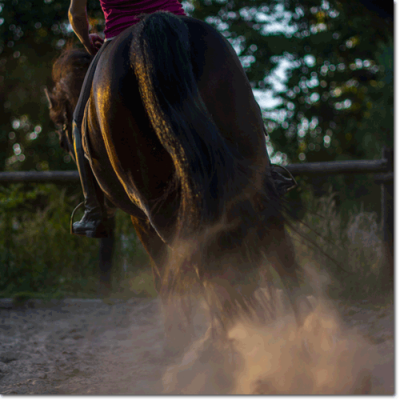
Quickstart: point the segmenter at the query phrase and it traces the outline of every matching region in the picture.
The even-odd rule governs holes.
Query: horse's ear
[[[51,100],[49,92],[46,86],[44,89],[45,94],[49,104],[49,109],[52,109],[53,105]]]

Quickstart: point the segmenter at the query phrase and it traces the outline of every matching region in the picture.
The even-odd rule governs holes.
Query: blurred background
[[[230,42],[238,54],[260,104],[268,133],[266,143],[272,162],[283,165],[301,163],[352,160],[380,160],[384,148],[393,149],[394,124],[393,113],[393,64],[394,56],[393,23],[393,2],[366,0],[245,0],[190,0],[182,3],[187,14],[206,21],[217,28]],[[51,69],[54,61],[66,47],[73,44],[81,47],[68,22],[67,15],[69,0],[0,0],[0,171],[59,171],[76,170],[75,163],[60,149],[54,125],[50,122],[44,88],[52,88]],[[82,198],[79,182],[64,184],[8,184],[0,182],[0,297],[21,296],[98,296],[100,241],[69,235],[69,217],[73,208]],[[372,174],[298,176],[299,186],[287,196],[293,215],[307,222],[309,235],[341,265],[345,265],[355,274],[345,275],[330,261],[300,241],[296,242],[305,264],[317,259],[318,268],[325,268],[334,278],[330,287],[332,295],[363,297],[369,293],[383,291],[382,271],[386,270],[386,282],[392,282],[382,246],[381,182]],[[137,239],[128,215],[117,213],[112,268],[112,289],[121,296],[154,296],[148,258]],[[92,29],[102,32],[104,23],[98,0],[88,0],[88,12]]]

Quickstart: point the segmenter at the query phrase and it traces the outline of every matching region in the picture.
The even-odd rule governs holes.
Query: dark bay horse
[[[104,51],[95,74],[82,128],[84,147],[105,200],[129,214],[139,237],[154,263],[155,284],[163,298],[172,293],[190,291],[197,284],[213,293],[212,302],[219,310],[223,320],[228,323],[241,311],[250,314],[256,302],[254,292],[258,284],[255,273],[267,262],[278,272],[300,324],[303,305],[308,306],[306,298],[300,294],[298,269],[292,244],[286,232],[280,198],[273,179],[266,149],[264,127],[260,110],[238,57],[228,41],[210,25],[190,17],[178,17],[165,12],[159,12],[143,17],[140,22],[118,36]],[[91,59],[85,51],[67,49],[56,62],[53,69],[54,88],[50,94],[52,120],[63,127],[60,138],[63,147],[72,153],[71,121],[84,76]]]

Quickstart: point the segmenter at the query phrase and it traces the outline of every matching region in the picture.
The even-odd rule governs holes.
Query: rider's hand
[[[100,37],[97,33],[92,33],[94,34],[89,34],[89,38],[91,46],[91,53],[92,55],[96,54],[102,45],[104,41],[104,39]]]
[[[79,14],[80,13],[75,13],[70,9],[68,14],[69,20],[74,31],[77,36],[88,52],[93,56],[95,55],[100,48],[104,40],[96,33],[89,34],[89,25],[87,16],[86,12]]]
[[[75,33],[88,52],[93,56],[95,55],[100,48],[103,42],[103,40],[97,33],[89,34],[89,26],[87,13],[86,8],[87,4],[87,0],[71,0],[70,6],[68,12],[68,18],[72,28]]]

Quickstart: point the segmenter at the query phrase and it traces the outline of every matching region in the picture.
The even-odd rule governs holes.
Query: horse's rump
[[[168,13],[160,12],[148,16],[117,40],[100,62],[95,78],[90,120],[95,126],[89,136],[93,136],[101,132],[112,168],[130,197],[148,216],[161,232],[164,228],[163,223],[156,222],[163,214],[169,227],[177,221],[174,232],[184,229],[195,230],[200,226],[219,220],[227,206],[240,196],[249,197],[260,191],[268,166],[262,120],[258,106],[254,99],[250,85],[236,56],[229,43],[217,32],[207,24],[189,17],[177,17]],[[126,59],[131,59],[138,80],[133,76]],[[110,100],[104,101],[104,93],[108,94]],[[179,202],[173,194],[179,192]],[[130,43],[130,53],[127,47]]]

